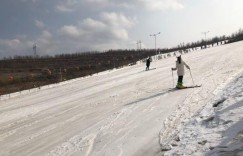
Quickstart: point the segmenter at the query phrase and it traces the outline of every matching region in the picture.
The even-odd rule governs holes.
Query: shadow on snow
[[[130,105],[136,104],[136,103],[140,102],[153,98],[161,96],[169,93],[177,91],[182,91],[179,89],[171,88],[169,89],[168,89],[164,91],[150,96],[145,98],[141,98],[133,102],[131,102],[127,104],[125,104],[125,106]]]

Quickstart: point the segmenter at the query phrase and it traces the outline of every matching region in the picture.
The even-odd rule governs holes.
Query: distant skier
[[[152,61],[151,57],[148,57],[146,61],[146,71],[149,70],[150,65],[150,61],[151,63]]]
[[[178,80],[176,87],[176,88],[180,89],[185,88],[183,85],[184,68],[185,65],[189,70],[191,68],[182,60],[181,55],[177,57],[176,66],[175,68],[172,68],[172,72],[173,70],[177,70]]]

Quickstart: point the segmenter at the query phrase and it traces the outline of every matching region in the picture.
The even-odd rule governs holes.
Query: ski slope
[[[231,156],[239,156],[243,155],[243,120],[242,122],[243,114],[243,71],[239,76],[227,85],[225,88],[218,92],[216,96],[205,105],[203,109],[188,119],[182,120],[180,124],[178,124],[176,128],[171,131],[170,135],[172,136],[168,144],[171,150],[165,152],[163,156],[187,155],[196,156],[220,156],[224,155]]]
[[[1,97],[0,104],[0,156],[16,155],[20,156],[33,155],[64,155],[87,156],[141,156],[160,155],[162,145],[169,140],[170,133],[182,119],[190,118],[195,113],[202,109],[206,104],[209,101],[241,72],[243,68],[243,41],[232,44],[219,46],[197,51],[182,55],[182,59],[190,66],[194,82],[203,86],[199,88],[187,89],[167,92],[173,86],[171,67],[174,67],[176,58],[174,57],[151,62],[151,68],[157,68],[149,71],[145,71],[145,64],[136,65],[117,70],[102,73],[89,77],[76,79],[71,81],[46,87],[28,92],[5,96]],[[188,69],[184,78],[184,85],[192,85],[192,80]],[[174,73],[174,82],[176,83],[176,73]]]

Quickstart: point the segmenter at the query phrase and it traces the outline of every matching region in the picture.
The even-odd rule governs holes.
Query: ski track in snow
[[[144,72],[145,64],[140,64],[117,70],[108,71],[89,77],[76,79],[58,84],[48,86],[12,94],[0,97],[0,155],[73,155],[96,156],[104,155],[111,156],[117,155],[121,156],[138,155],[136,156],[161,154],[161,148],[172,140],[171,139],[178,135],[180,128],[192,117],[198,112],[219,93],[242,71],[243,64],[242,60],[243,56],[242,52],[243,42],[236,43],[197,51],[183,55],[182,58],[190,65],[194,81],[198,84],[202,84],[202,87],[198,88],[172,91],[167,90],[172,87],[171,67],[175,66],[175,58],[173,57],[152,62],[151,66],[157,69]],[[187,70],[184,80],[185,85],[191,85],[192,81],[189,73]],[[176,73],[174,80],[176,81]]]

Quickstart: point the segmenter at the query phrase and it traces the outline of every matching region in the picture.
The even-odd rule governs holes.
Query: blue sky
[[[207,35],[208,39],[215,36],[229,35],[243,28],[243,0],[16,0],[1,0],[0,5],[0,19],[1,23],[0,36],[0,58],[17,55],[33,55],[33,44],[37,41],[37,53],[40,55],[52,55],[64,53],[71,53],[94,50],[102,51],[112,49],[137,49],[136,40],[142,40],[142,48],[154,48],[154,38],[148,35],[162,32],[157,37],[157,47],[160,48],[172,47],[184,42],[184,43],[201,40],[205,36],[201,32],[210,31]]]

